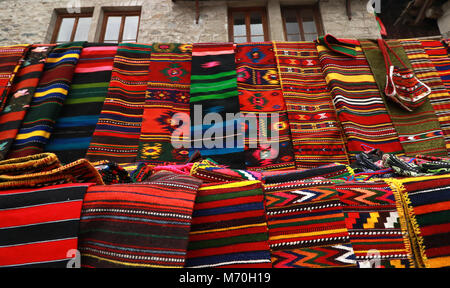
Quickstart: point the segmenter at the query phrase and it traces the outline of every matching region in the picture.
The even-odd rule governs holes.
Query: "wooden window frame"
[[[241,7],[237,8],[229,8],[228,13],[229,41],[234,43],[234,22],[233,13],[245,12],[245,18],[247,38],[247,42],[252,42],[251,39],[252,35],[251,34],[251,30],[250,26],[251,22],[250,16],[251,12],[256,11],[260,11],[262,16],[262,20],[264,37],[264,41],[270,41],[268,25],[267,16],[267,11],[266,7]]]
[[[68,18],[75,18],[74,27],[73,25],[71,37],[69,42],[73,42],[75,37],[78,26],[79,20],[81,18],[93,18],[93,13],[89,12],[87,13],[62,13],[57,15],[57,18],[56,22],[51,41],[51,44],[56,44],[57,40],[59,34],[63,19]]]
[[[137,10],[135,11],[105,11],[103,17],[102,30],[101,28],[100,41],[102,43],[104,43],[105,39],[105,35],[107,27],[108,19],[110,17],[118,17],[118,16],[122,17],[120,30],[119,31],[119,36],[118,43],[122,43],[123,39],[123,35],[125,24],[126,17],[134,16],[138,16],[139,17],[138,26],[136,37],[136,43],[139,38],[139,33],[141,21],[141,16],[142,12],[141,10]]]
[[[301,15],[301,10],[309,9],[313,11],[313,15],[316,26],[317,33],[319,36],[324,34],[324,32],[322,20],[318,5],[316,4],[315,5],[311,5],[289,6],[282,6],[281,8],[284,33],[285,40],[289,42],[288,37],[285,17],[284,10],[288,9],[297,11],[296,12],[297,20],[299,27],[300,34],[301,40],[299,41],[306,41],[305,39],[305,35],[303,25],[303,23]]]

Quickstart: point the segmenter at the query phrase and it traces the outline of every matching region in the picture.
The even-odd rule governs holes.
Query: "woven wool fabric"
[[[13,46],[4,46],[0,47],[0,112],[2,112],[7,102],[9,93],[16,74],[18,71],[25,56],[28,51],[29,45],[17,45]]]
[[[356,267],[356,261],[346,224],[342,207],[337,192],[333,187],[334,183],[330,181],[313,181],[305,182],[298,181],[264,185],[265,194],[272,262],[274,268],[321,268],[344,267]]]
[[[9,99],[6,104],[5,108],[0,115],[0,160],[5,158],[21,126],[23,118],[24,119],[35,90],[39,83],[40,78],[44,69],[46,58],[52,48],[51,46],[33,45],[29,50],[17,73],[10,91]]]
[[[189,136],[190,125],[185,125],[186,129],[181,128],[179,123],[176,122],[177,114],[181,113],[185,115],[185,119],[189,116],[190,110],[189,100],[190,98],[190,84],[192,52],[192,46],[187,44],[168,44],[158,43],[153,45],[153,50],[151,54],[150,73],[150,80],[148,84],[139,145],[138,161],[143,161],[156,164],[169,163],[183,163],[187,161],[189,157],[189,150],[185,147],[189,147],[189,139],[183,138],[178,140],[173,136],[174,130],[183,129],[183,137]],[[172,143],[175,143],[186,148],[175,148]],[[181,116],[179,120],[184,119]]]
[[[394,153],[400,155],[404,154],[402,147],[398,139],[398,135],[393,125],[390,117],[383,102],[381,95],[369,66],[360,45],[355,48],[357,52],[356,57],[350,57],[335,53],[321,45],[317,45],[321,66],[332,95],[338,118],[342,126],[347,142],[347,150],[351,161],[359,151],[378,149],[386,153]]]
[[[401,43],[415,73],[418,79],[419,79],[431,88],[432,92],[428,97],[438,119],[441,128],[444,134],[444,138],[446,143],[447,152],[450,153],[450,95],[443,83],[432,61],[432,57],[427,54],[422,45],[420,40],[401,40]]]
[[[312,168],[331,163],[350,164],[346,153],[345,142],[337,118],[328,87],[321,70],[318,54],[315,44],[310,42],[275,42],[274,47],[280,74],[280,80],[287,111],[295,156],[296,168]]]
[[[254,171],[243,170],[237,169],[232,169],[226,168],[215,163],[208,159],[200,162],[194,163],[190,171],[190,175],[200,179],[205,183],[236,182],[234,181],[250,180],[250,181],[263,179],[261,173]]]
[[[179,268],[184,267],[195,198],[201,181],[190,176],[180,175],[169,172],[159,172],[152,176],[147,183],[133,184],[123,184],[91,187],[86,194],[83,204],[80,226],[80,236],[79,249],[81,253],[81,262],[82,268],[124,268],[128,267],[143,268]]]
[[[339,192],[339,197],[343,207],[346,225],[359,267],[402,268],[413,268],[411,246],[406,232],[408,232],[404,214],[400,204],[400,195],[388,184],[383,181],[375,181],[373,182],[352,182],[336,184],[335,189]]]
[[[246,166],[248,170],[255,170],[259,169],[270,170],[284,170],[295,169],[294,155],[290,133],[288,117],[286,111],[286,104],[283,97],[274,49],[273,43],[269,42],[257,43],[240,44],[236,45],[236,65],[238,76],[238,83],[240,110],[247,121],[245,123],[245,154]],[[275,129],[279,133],[278,138],[272,134]],[[264,135],[268,139],[261,139]],[[273,117],[277,115],[279,119]]]
[[[75,42],[56,46],[47,57],[43,74],[36,89],[29,108],[9,153],[7,158],[14,158],[27,156],[42,153],[46,144],[47,144],[54,128],[55,122],[61,110],[69,90],[75,68],[79,58],[84,43],[80,42]]]
[[[426,52],[436,69],[440,77],[448,92],[450,93],[450,56],[447,50],[443,44],[439,41],[435,40],[420,40],[422,45]]]
[[[227,118],[226,113],[234,115],[240,113],[238,95],[234,45],[231,43],[200,43],[193,45],[192,57],[190,97],[191,132],[192,145],[190,151],[191,155],[198,151],[204,156],[211,158],[219,163],[229,166],[234,169],[240,169],[244,168],[244,150],[243,143],[239,143],[239,139],[242,134],[239,118],[236,120]],[[215,123],[212,120],[209,124],[205,118],[209,116],[218,116]]]
[[[268,241],[267,226],[264,207],[264,199],[261,181],[240,181],[223,184],[212,184],[204,185],[199,189],[194,209],[191,231],[189,235],[189,240],[186,267],[199,268],[272,268]]]
[[[450,216],[450,191],[449,187],[450,183],[450,179],[447,174],[442,176],[430,176],[424,177],[406,178],[399,180],[394,180],[394,186],[401,192],[403,206],[408,217],[408,221],[411,227],[409,232],[414,252],[414,260],[417,266],[421,268],[435,268],[450,267]]]
[[[141,131],[142,119],[144,111],[145,97],[147,87],[149,79],[149,70],[151,51],[151,45],[133,44],[124,43],[119,45],[114,61],[111,79],[109,89],[87,153],[86,158],[93,162],[97,161],[108,160],[119,164],[124,163],[134,163],[138,154],[139,139]]]
[[[92,184],[66,184],[36,189],[9,190],[0,192],[0,267],[41,268],[67,268],[71,258],[75,256],[78,245],[78,229],[83,199],[87,189]]]
[[[385,98],[385,104],[390,116],[393,124],[399,136],[399,140],[402,146],[406,156],[414,156],[417,154],[422,154],[440,156],[447,156],[447,151],[443,134],[433,108],[428,99],[422,105],[411,112],[405,110],[395,103]],[[384,91],[386,83],[386,68],[383,55],[377,44],[372,41],[360,41],[360,42],[380,91]],[[388,45],[411,70],[411,64],[410,64],[402,46],[398,41],[387,41]],[[399,62],[395,57],[391,57],[394,65],[401,67]]]
[[[55,128],[52,133],[51,137],[45,148],[45,152],[51,152],[56,154],[62,163],[70,163],[79,159],[84,158],[88,149],[107,93],[111,76],[113,63],[117,50],[117,46],[104,46],[104,44],[89,44],[89,46],[85,46],[75,69],[72,83],[61,112],[55,124]]]

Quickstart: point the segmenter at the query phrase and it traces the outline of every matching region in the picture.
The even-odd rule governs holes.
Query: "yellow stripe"
[[[84,256],[93,258],[104,261],[112,263],[119,264],[127,266],[139,267],[158,268],[183,268],[180,266],[181,267],[173,266],[166,266],[158,265],[144,264],[140,264],[130,263],[113,260],[108,259],[96,256],[89,254],[81,254]]]
[[[206,230],[200,231],[190,232],[190,235],[200,234],[205,233],[220,232],[225,231],[236,230],[244,228],[257,227],[266,226],[266,223],[259,223],[261,224],[256,224],[244,225],[240,226],[232,227],[217,229]]]
[[[428,259],[429,268],[437,268],[448,267],[450,262],[450,256],[444,256],[446,257],[441,257],[430,259]]]
[[[77,58],[77,59],[79,58],[79,54],[73,53],[69,54],[67,54],[61,57],[57,58],[49,58],[45,61],[48,63],[56,63],[64,59],[69,58]]]
[[[42,92],[35,93],[34,97],[37,98],[46,96],[52,93],[60,93],[66,95],[68,93],[67,89],[59,88],[55,88],[53,89],[52,89]]]
[[[234,188],[248,186],[259,183],[261,182],[257,180],[253,181],[244,181],[232,183],[224,184],[222,185],[212,186],[200,188],[200,190],[204,191],[206,190],[223,189],[230,188]]]
[[[375,80],[373,76],[371,75],[356,75],[348,76],[336,73],[329,73],[326,77],[328,81],[334,80],[334,79],[342,81],[351,83],[364,82],[375,82]]]
[[[18,134],[16,137],[17,140],[24,140],[35,136],[39,136],[44,137],[48,139],[50,138],[50,133],[41,131],[36,131],[32,132],[24,134]]]
[[[293,238],[300,237],[314,236],[330,234],[336,233],[347,232],[347,229],[345,228],[343,229],[328,230],[315,232],[304,233],[292,234],[286,235],[282,235],[270,237],[270,240],[276,240]]]

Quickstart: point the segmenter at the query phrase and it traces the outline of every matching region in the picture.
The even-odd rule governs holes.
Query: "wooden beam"
[[[426,4],[423,4],[417,17],[414,22],[414,25],[417,25],[423,21],[425,17],[425,13],[428,8],[433,4],[433,0],[426,0],[425,3]]]
[[[351,0],[346,0],[346,9],[347,15],[349,20],[352,20],[352,15],[351,4]]]

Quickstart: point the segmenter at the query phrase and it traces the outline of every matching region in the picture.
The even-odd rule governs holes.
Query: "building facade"
[[[380,28],[373,14],[369,13],[367,7],[368,0],[249,0],[243,1],[187,0],[0,0],[2,7],[0,18],[0,45],[7,45],[26,43],[61,43],[73,41],[106,42],[137,42],[142,43],[165,42],[182,42],[186,43],[205,42],[243,42],[312,40],[320,34],[330,33],[338,37],[353,38],[380,38]],[[442,36],[449,33],[449,11],[440,20]]]

